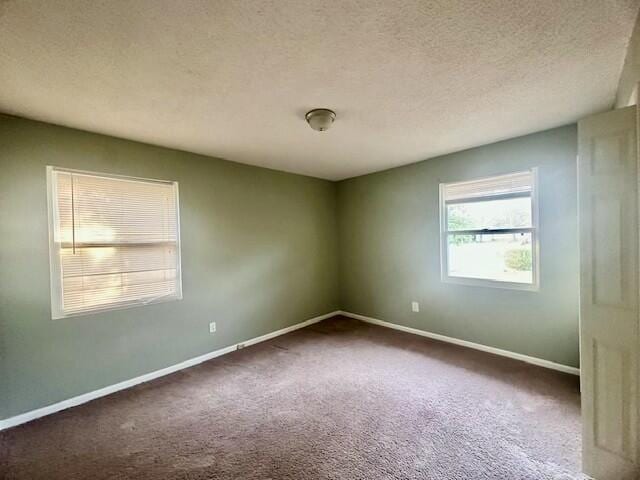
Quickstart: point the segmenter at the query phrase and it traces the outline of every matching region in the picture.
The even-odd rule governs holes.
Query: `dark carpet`
[[[567,480],[580,478],[580,420],[578,378],[523,363],[344,318],[338,317],[110,396],[0,433],[0,479],[192,479],[416,479],[443,480],[504,479]]]

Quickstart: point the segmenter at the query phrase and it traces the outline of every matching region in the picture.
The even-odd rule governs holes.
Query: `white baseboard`
[[[90,401],[178,371],[198,364],[237,350],[239,345],[248,346],[262,342],[307,326],[337,315],[342,315],[369,323],[410,333],[478,350],[522,361],[539,366],[579,376],[580,370],[576,368],[521,354],[450,337],[392,323],[358,314],[342,311],[334,311],[285,328],[198,356],[168,367],[158,370],[93,391],[34,410],[2,420],[0,420],[0,431],[85,403]]]
[[[310,325],[339,314],[340,312],[334,311],[276,331],[242,342],[192,358],[171,366],[158,370],[112,385],[74,397],[34,410],[5,419],[0,421],[0,431],[55,413],[134,386],[187,368],[237,350],[239,345],[248,346],[256,344]]]
[[[526,355],[513,352],[479,344],[418,329],[397,324],[358,314],[342,311],[338,314],[363,321],[369,323],[410,333],[478,350],[518,360],[535,365],[575,375],[580,375],[580,370],[577,368]]]

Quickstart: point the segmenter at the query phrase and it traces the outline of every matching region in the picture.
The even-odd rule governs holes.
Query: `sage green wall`
[[[339,213],[341,306],[343,310],[572,366],[578,366],[578,284],[579,276],[576,173],[577,129],[572,125],[432,159],[407,166],[340,182],[338,191]],[[439,183],[470,179],[522,170],[531,167],[539,167],[540,253],[540,291],[534,292],[458,285],[440,282],[439,216]],[[420,313],[411,313],[410,301],[420,302]]]
[[[0,415],[2,419],[150,372],[249,338],[255,337],[338,309],[336,209],[336,183],[269,170],[11,117],[0,116]],[[184,300],[52,321],[50,307],[46,182],[45,165],[179,181]],[[208,322],[217,321],[217,334],[208,334]]]

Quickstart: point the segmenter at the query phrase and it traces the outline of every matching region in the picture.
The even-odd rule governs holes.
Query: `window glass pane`
[[[471,235],[448,234],[448,276],[493,280],[496,281],[533,284],[533,258],[532,237],[531,233]]]
[[[512,198],[463,203],[447,204],[447,227],[448,231],[506,228],[524,228],[532,226],[531,209],[531,196]]]

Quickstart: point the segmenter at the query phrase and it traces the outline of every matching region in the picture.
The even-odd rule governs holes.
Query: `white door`
[[[640,460],[638,452],[639,339],[638,284],[638,166],[636,106],[588,117],[579,123],[578,183],[581,269],[580,298],[580,324],[584,471],[598,480],[637,480],[640,476]]]

